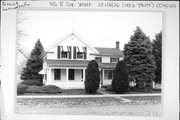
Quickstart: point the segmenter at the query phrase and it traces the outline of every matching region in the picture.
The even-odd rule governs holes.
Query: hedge
[[[20,95],[25,93],[27,88],[28,88],[28,86],[23,84],[18,84],[17,87],[17,95]]]
[[[42,86],[44,84],[38,80],[27,80],[20,83],[26,85],[31,86]]]
[[[62,91],[60,88],[54,85],[45,85],[43,86],[29,86],[26,90],[27,93],[33,93],[48,94],[55,94],[63,92]]]

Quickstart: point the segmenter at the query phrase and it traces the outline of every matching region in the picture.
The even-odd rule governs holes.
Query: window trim
[[[108,75],[107,76],[108,80],[112,80],[113,78],[113,70],[108,70]],[[111,78],[109,78],[109,74],[111,73]]]
[[[64,51],[62,51],[61,54],[60,58],[63,59],[68,59],[68,57],[69,53]],[[63,53],[66,53],[67,54],[66,57],[62,57]]]
[[[84,52],[76,52],[76,53],[77,58],[75,59],[84,59]],[[82,58],[78,58],[78,53],[81,53],[82,54]]]
[[[118,63],[119,59],[118,57],[110,57],[110,62],[113,63]],[[114,59],[114,58],[118,61],[113,62],[112,59]]]
[[[102,57],[100,57],[96,56],[95,59],[95,61],[97,57],[98,59],[99,57],[98,62],[102,62]]]
[[[75,69],[70,69],[68,70],[68,80],[73,81],[75,80]],[[70,79],[72,76],[73,75],[73,79]],[[73,70],[70,72],[70,70]],[[74,71],[72,72],[72,71]],[[73,73],[73,74],[72,74]],[[71,76],[71,77],[70,77]]]
[[[55,81],[60,80],[61,80],[61,69],[54,69],[54,79]],[[58,77],[60,79],[57,79],[57,75]]]

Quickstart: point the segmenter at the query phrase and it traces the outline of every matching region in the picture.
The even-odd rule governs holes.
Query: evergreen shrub
[[[17,87],[17,95],[20,95],[25,93],[27,88],[28,88],[28,86],[23,84],[18,84]]]
[[[128,82],[128,74],[125,67],[125,63],[123,61],[119,61],[117,64],[113,75],[112,86],[113,91],[115,91],[117,93],[122,93],[128,90],[129,83]]]
[[[95,60],[91,60],[88,64],[86,71],[85,86],[86,93],[96,93],[97,89],[98,90],[100,82],[100,76],[99,67],[96,61]]]

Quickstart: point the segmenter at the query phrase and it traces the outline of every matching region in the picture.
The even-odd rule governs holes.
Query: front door
[[[75,76],[75,70],[73,69],[69,69],[69,80],[74,80]]]

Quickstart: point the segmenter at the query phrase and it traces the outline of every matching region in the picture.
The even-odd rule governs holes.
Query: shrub
[[[27,80],[20,83],[26,85],[31,86],[42,86],[43,84],[44,83],[40,82],[40,80]]]
[[[113,91],[112,85],[108,85],[105,89],[108,91]]]
[[[85,87],[86,93],[96,93],[97,89],[98,90],[100,82],[100,75],[98,67],[99,69],[99,67],[96,61],[94,60],[93,60],[89,62],[87,68],[86,72]]]
[[[55,94],[63,92],[62,91],[59,87],[52,85],[45,85],[47,86],[43,86],[42,85],[41,90],[42,93]]]
[[[23,84],[18,84],[17,87],[17,95],[20,95],[25,93],[27,88],[28,88],[28,86]]]
[[[112,84],[113,91],[115,91],[117,93],[122,93],[126,91],[127,91],[128,87],[128,78],[127,80],[128,76],[128,75],[126,71],[125,64],[123,61],[119,61],[117,65],[116,66],[113,77]]]
[[[27,93],[40,93],[41,89],[41,87],[39,86],[29,86],[26,90]]]
[[[49,94],[55,94],[63,92],[62,91],[59,87],[52,85],[47,85],[43,86],[29,86],[26,91],[26,92],[30,93],[34,93]]]

